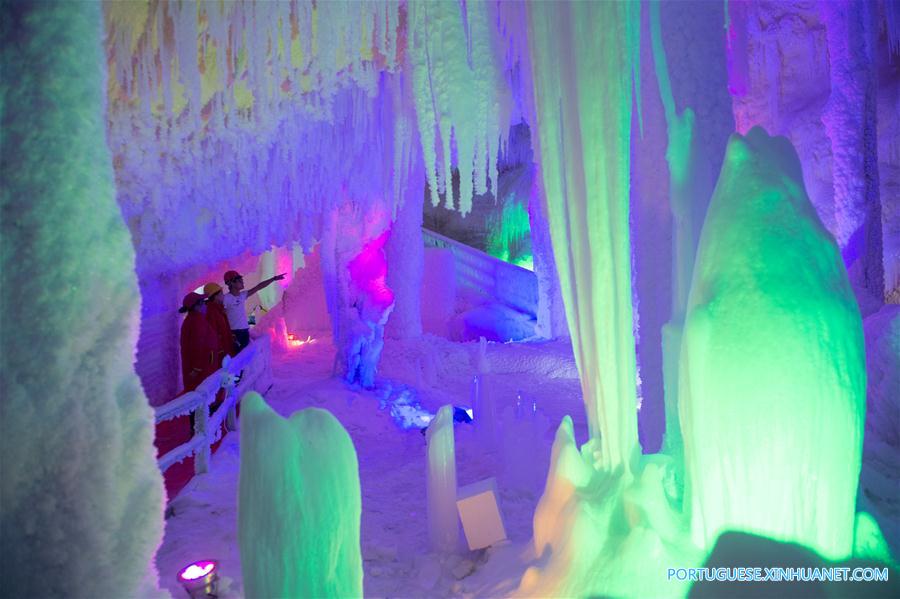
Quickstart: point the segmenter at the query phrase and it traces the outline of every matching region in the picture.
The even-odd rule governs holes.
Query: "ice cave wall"
[[[900,169],[898,84],[900,60],[897,43],[897,3],[837,1],[795,2],[735,2],[729,4],[729,37],[735,41],[730,53],[730,81],[737,131],[742,133],[759,124],[772,134],[787,136],[797,149],[804,171],[804,183],[820,217],[839,244],[865,315],[886,297],[896,297],[900,274],[897,226],[897,174]]]
[[[421,263],[417,215],[398,209],[408,195],[417,198],[424,176],[443,181],[453,167],[466,172],[458,202],[464,212],[472,190],[483,190],[495,168],[496,148],[502,139],[497,123],[508,120],[494,64],[487,3],[476,3],[469,7],[381,2],[205,4],[160,2],[106,5],[107,57],[110,73],[109,145],[113,152],[119,203],[135,247],[142,290],[152,299],[143,318],[138,370],[145,382],[162,376],[177,348],[172,334],[178,323],[169,313],[197,269],[208,270],[297,241],[308,251],[323,237],[323,225],[350,203],[357,212],[387,214],[402,229],[390,241],[398,272],[389,278],[401,288],[393,334],[418,333],[416,265]]]
[[[663,326],[671,320],[676,327],[682,318],[690,277],[690,264],[678,284],[676,246],[677,226],[673,215],[670,160],[692,164],[681,176],[681,189],[684,244],[691,252],[685,256],[691,264],[705,214],[722,161],[727,140],[734,128],[731,101],[727,88],[727,67],[724,52],[724,31],[718,36],[709,33],[720,31],[724,18],[724,7],[700,1],[659,4],[661,40],[665,63],[654,56],[649,10],[642,10],[640,70],[634,75],[640,80],[640,108],[632,119],[631,227],[633,250],[637,347],[641,395],[639,417],[640,440],[644,453],[660,449],[664,430],[668,436],[678,429],[676,412],[665,406],[664,397],[676,391],[674,380],[665,388]],[[676,120],[690,110],[697,116],[689,129],[679,127]],[[677,338],[671,360],[677,369]]]

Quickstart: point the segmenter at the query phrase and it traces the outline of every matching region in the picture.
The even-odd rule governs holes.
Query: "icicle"
[[[478,157],[492,154],[493,140],[501,135],[498,125],[499,102],[496,90],[499,79],[493,60],[487,3],[469,3],[463,11],[458,4],[444,3],[409,5],[410,16],[411,56],[418,119],[429,183],[432,190],[432,203],[438,204],[438,193],[447,193],[445,202],[452,207],[452,169],[455,163],[460,172],[459,209],[464,214],[470,211],[473,191],[482,194],[486,189],[485,168],[495,169],[494,157],[482,162]],[[490,176],[496,178],[492,169]]]

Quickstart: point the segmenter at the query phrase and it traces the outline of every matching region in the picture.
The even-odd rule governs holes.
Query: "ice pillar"
[[[274,412],[256,392],[250,392],[243,398],[241,436],[238,527],[244,589],[247,597],[362,597],[363,575],[360,541],[361,500],[357,456],[349,435],[330,412],[314,408],[298,411],[286,420]]]
[[[852,547],[856,492],[861,460],[866,378],[861,319],[837,246],[820,221],[804,190],[799,158],[786,138],[771,138],[760,128],[753,128],[746,137],[733,134],[702,232],[686,314],[681,358],[679,402],[693,539],[698,546],[710,548],[722,530],[741,530],[809,546],[830,560],[848,557]]]
[[[534,93],[534,122],[544,198],[573,347],[580,372],[591,437],[599,439],[602,466],[611,470],[622,468],[628,471],[639,449],[637,440],[634,336],[632,326],[631,259],[629,221],[630,134],[635,43],[638,37],[639,5],[634,3],[535,3],[528,6],[529,41]],[[604,35],[597,35],[596,27],[603,25]]]
[[[415,154],[407,159],[412,161],[407,189],[403,192],[405,196],[391,227],[391,235],[386,247],[387,261],[387,285],[396,292],[396,303],[395,308],[386,328],[387,335],[394,338],[413,338],[422,335],[422,323],[420,301],[424,262],[424,245],[421,231],[423,216],[425,173],[418,144],[413,144],[407,151]]]
[[[4,391],[0,407],[0,576],[4,595],[24,597],[77,596],[91,597],[158,596],[153,555],[162,537],[164,502],[162,480],[154,458],[153,415],[133,367],[140,304],[132,244],[115,199],[112,159],[106,143],[106,83],[102,5],[94,3],[34,1],[1,4],[0,13],[2,79],[0,85],[2,144],[0,207],[2,230],[0,237],[0,306],[0,359]]]
[[[450,405],[442,406],[426,431],[428,468],[427,479],[427,496],[428,530],[432,548],[440,552],[453,552],[457,547],[459,535],[459,523],[456,504],[456,475],[453,409]]]

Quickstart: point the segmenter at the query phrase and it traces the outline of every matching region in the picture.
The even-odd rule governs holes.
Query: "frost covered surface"
[[[866,427],[864,445],[864,462],[860,482],[859,509],[871,510],[895,556],[900,554],[900,391],[900,305],[886,305],[879,312],[865,319],[866,353],[868,377]]]
[[[2,365],[4,389],[0,410],[0,545],[0,575],[4,595],[27,597],[67,596],[71,597],[159,596],[152,558],[162,536],[163,488],[152,443],[154,417],[132,368],[139,304],[133,252],[114,197],[112,159],[105,143],[103,28],[99,3],[4,3],[1,18],[3,74],[0,92],[2,111],[2,265]]]
[[[241,564],[246,594],[251,597],[344,597],[361,596],[363,574],[359,540],[361,507],[357,455],[347,432],[329,411],[314,408],[295,412],[287,419],[281,418],[257,393],[249,393],[242,399],[240,477],[238,501],[238,540],[242,551]]]
[[[667,481],[672,477],[672,460],[663,456],[647,456],[628,473],[621,469],[610,471],[603,467],[598,449],[599,445],[594,438],[579,448],[573,433],[572,421],[566,417],[557,429],[545,488],[534,515],[533,562],[522,578],[516,596],[530,597],[571,596],[621,596],[654,597],[683,595],[686,591],[685,583],[667,580],[664,568],[697,567],[704,554],[691,544],[687,525],[666,494]],[[647,568],[648,564],[660,564],[659,568]]]
[[[327,339],[275,355],[274,384],[266,399],[283,417],[305,407],[321,407],[333,413],[350,434],[358,456],[362,503],[361,538],[365,596],[441,597],[510,596],[517,590],[529,566],[547,567],[530,542],[534,532],[557,552],[577,559],[572,579],[536,580],[528,574],[535,595],[547,596],[554,587],[560,595],[577,595],[648,596],[684,595],[683,586],[665,581],[665,570],[648,572],[648,564],[701,565],[705,554],[692,548],[688,524],[672,514],[666,489],[671,488],[671,464],[662,456],[644,456],[634,483],[626,487],[619,477],[598,471],[592,451],[576,449],[587,439],[587,428],[572,352],[561,343],[517,344],[487,344],[486,362],[504,428],[520,392],[527,407],[534,400],[545,423],[527,437],[521,433],[528,421],[520,419],[511,440],[504,433],[500,452],[485,452],[472,425],[456,424],[457,483],[461,486],[493,476],[498,476],[499,504],[511,543],[479,552],[463,552],[442,557],[431,550],[427,532],[427,455],[425,438],[416,430],[401,431],[379,400],[382,394],[409,386],[431,412],[446,404],[466,405],[477,355],[477,343],[460,344],[427,335],[420,340],[386,341],[378,390],[373,392],[350,389],[332,376],[333,348]],[[166,521],[167,533],[157,561],[164,582],[173,592],[183,592],[175,586],[174,572],[200,557],[219,558],[226,589],[222,597],[236,598],[245,596],[236,537],[239,445],[237,435],[229,435],[212,460],[210,474],[197,477],[172,503],[175,516]],[[566,451],[553,452],[556,476],[546,486],[564,493],[541,501],[541,522],[534,524],[535,513],[547,476],[555,430],[567,412],[574,417],[574,440],[565,434]],[[585,538],[586,546],[560,544],[560,540]],[[566,523],[566,514],[580,514],[577,527]],[[873,499],[873,506],[883,510],[891,500]],[[607,538],[607,544],[601,548],[591,538]],[[896,470],[885,480],[898,483]],[[593,563],[583,559],[587,554],[599,556]],[[555,512],[547,508],[554,504],[567,509]],[[573,475],[596,470],[590,477]],[[535,446],[525,449],[523,437]],[[567,455],[565,465],[554,458]],[[542,464],[531,466],[539,454]]]
[[[753,128],[746,137],[733,135],[702,232],[686,316],[681,357],[679,403],[693,538],[699,547],[710,547],[720,533],[730,528],[803,544],[832,559],[844,559],[852,550],[856,490],[859,476],[865,408],[865,358],[860,315],[835,241],[822,225],[804,190],[799,160],[787,139],[770,137],[762,128]]]
[[[511,544],[473,553],[464,551],[443,557],[431,551],[427,530],[427,455],[425,438],[417,429],[401,430],[391,416],[388,404],[381,410],[380,396],[413,386],[421,403],[434,413],[444,404],[467,406],[475,344],[460,344],[429,336],[419,340],[386,342],[378,388],[373,392],[349,388],[332,376],[333,348],[327,337],[298,349],[274,354],[275,383],[265,400],[285,418],[300,408],[317,407],[332,412],[351,436],[358,456],[362,501],[361,542],[365,578],[364,596],[430,596],[508,594],[515,589],[525,568],[522,558],[532,533],[532,518],[544,479],[555,425],[568,412],[575,414],[576,436],[583,443],[587,431],[572,354],[561,344],[488,344],[486,358],[492,373],[493,390],[501,410],[513,410],[518,390],[529,404],[534,399],[547,425],[535,433],[534,453],[543,455],[543,471],[519,454],[520,461],[508,467],[500,452],[484,452],[471,424],[455,424],[457,479],[460,486],[494,476],[498,478],[500,505]],[[202,556],[219,559],[227,597],[249,596],[241,574],[241,558],[237,545],[238,435],[230,434],[213,457],[209,474],[196,477],[171,505],[175,515],[166,521],[167,535],[157,560],[163,583],[174,593],[181,593],[173,576],[178,569]]]

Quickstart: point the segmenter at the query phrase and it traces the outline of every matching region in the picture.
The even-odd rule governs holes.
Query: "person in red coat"
[[[217,367],[221,367],[225,355],[232,356],[236,355],[234,339],[223,304],[223,294],[221,286],[213,282],[204,285],[204,293],[207,297],[206,317],[218,338]]]
[[[218,369],[218,364],[216,360],[219,346],[215,331],[211,327],[206,316],[206,296],[196,293],[189,293],[184,297],[181,312],[187,312],[187,316],[182,324],[181,331],[181,353],[184,390],[189,391],[196,389],[199,384]]]

